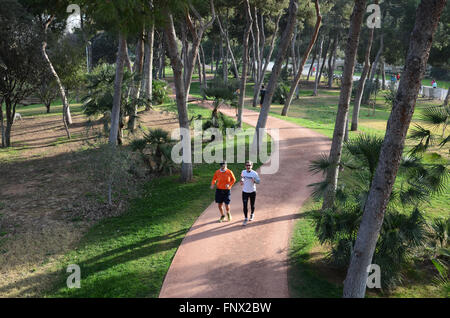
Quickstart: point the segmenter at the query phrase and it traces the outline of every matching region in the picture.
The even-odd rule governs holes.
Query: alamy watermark
[[[369,273],[366,284],[368,288],[381,288],[381,270],[379,265],[375,264],[369,264],[367,268],[367,273]]]
[[[67,273],[71,273],[68,277],[66,281],[66,283],[67,287],[71,289],[74,288],[81,288],[81,273],[80,266],[76,264],[71,264],[67,267],[66,271]]]
[[[371,4],[367,6],[367,11],[365,12],[369,12],[373,13],[367,18],[367,27],[371,29],[376,28],[381,28],[381,9],[379,5],[377,4]]]

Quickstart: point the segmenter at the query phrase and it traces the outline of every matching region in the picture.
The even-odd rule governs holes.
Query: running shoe
[[[222,215],[219,220],[219,223],[223,222],[225,218],[225,215]]]
[[[227,212],[228,221],[231,221],[232,219],[231,213],[229,212]]]
[[[248,220],[246,217],[243,223],[243,226],[246,226],[248,221]]]
[[[254,219],[254,213],[252,213],[250,219],[250,221],[253,221]]]

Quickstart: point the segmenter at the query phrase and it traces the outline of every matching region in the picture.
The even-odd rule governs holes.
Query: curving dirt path
[[[219,212],[215,203],[211,204],[200,216],[185,237],[176,254],[166,276],[159,297],[208,297],[234,298],[253,297],[271,298],[276,297],[289,297],[287,276],[289,243],[295,219],[302,217],[298,213],[299,209],[310,194],[310,188],[306,185],[320,181],[321,175],[313,176],[308,170],[309,162],[320,154],[328,151],[331,143],[328,138],[316,132],[282,120],[269,116],[266,128],[280,128],[280,166],[277,174],[261,175],[261,184],[257,186],[255,220],[248,223],[247,227],[242,226],[243,217],[241,193],[241,186],[237,182],[231,192],[231,211],[234,219],[230,222],[218,223]],[[255,127],[259,113],[245,109],[243,121]],[[220,108],[224,114],[235,117],[235,109]],[[205,188],[211,192],[211,200],[214,200],[214,191]]]

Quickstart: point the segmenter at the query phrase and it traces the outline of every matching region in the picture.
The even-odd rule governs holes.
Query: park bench
[[[19,104],[26,106],[37,104],[40,104],[41,102],[41,100],[37,97],[27,97],[19,102]]]

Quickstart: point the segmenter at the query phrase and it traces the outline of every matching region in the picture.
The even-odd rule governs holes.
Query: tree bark
[[[447,0],[421,0],[416,13],[415,25],[410,38],[409,48],[402,77],[390,117],[388,121],[385,137],[380,153],[379,160],[366,202],[365,207],[344,285],[343,298],[356,297],[361,298],[365,296],[367,277],[367,268],[371,263],[383,221],[386,208],[390,198],[402,156],[406,136],[414,110],[417,97],[425,70],[434,34]]]
[[[144,75],[144,83],[145,81],[144,90],[144,95],[148,101],[148,105],[146,106],[146,110],[150,109],[152,105],[152,92],[153,70],[153,64],[154,42],[154,25],[152,24],[147,31],[147,38],[145,42],[145,52]],[[161,55],[163,55],[163,51],[161,49]]]
[[[272,99],[276,86],[281,71],[283,60],[285,59],[288,48],[292,38],[293,32],[296,22],[296,16],[298,9],[298,0],[290,0],[288,15],[286,26],[283,32],[277,55],[266,90],[265,96],[257,122],[254,144],[256,143],[257,149],[258,151],[263,135],[259,128],[265,128],[269,111],[270,109]]]
[[[338,40],[338,34],[337,32],[333,41],[332,50],[330,53],[330,55],[328,61],[328,88],[332,88],[334,72],[334,65],[336,56]]]
[[[296,91],[301,78],[304,66],[317,39],[319,30],[321,24],[322,18],[320,11],[319,1],[315,0],[316,20],[315,28],[309,44],[304,54],[301,62],[298,68],[297,73],[293,81],[288,95],[286,99],[285,104],[282,111],[282,116],[286,116],[293,98],[293,96]]]
[[[380,47],[378,51],[374,61],[371,68],[370,73],[369,83],[373,83],[374,78],[378,68],[378,64],[382,53],[384,49],[384,36],[382,33],[380,36]],[[367,104],[368,101],[370,97],[370,94],[366,94],[365,97],[363,94],[363,104]]]
[[[320,62],[322,54],[324,38],[324,36],[322,36],[322,38],[320,42],[319,49],[318,61],[316,71],[315,85],[314,87],[313,96],[317,96],[318,94],[318,86],[320,81],[319,72],[320,66]]]
[[[326,60],[329,50],[331,43],[331,38],[329,38],[323,55],[323,61],[320,69],[319,78],[319,85],[321,80],[325,64],[326,64]]]
[[[315,46],[313,56],[310,67],[308,73],[307,77],[307,81],[309,81],[310,76],[312,72],[312,68],[313,69],[317,54],[318,48],[318,44],[316,41]]]
[[[5,141],[5,130],[4,123],[3,106],[3,99],[4,98],[0,99],[0,125],[1,143],[1,147],[3,148],[6,146]]]
[[[65,90],[59,77],[53,66],[53,65],[46,51],[47,43],[47,31],[49,26],[53,20],[55,16],[51,16],[44,24],[44,39],[42,43],[42,47],[41,49],[44,59],[47,63],[51,73],[54,77],[57,83],[59,91],[63,105],[63,122],[68,139],[72,138],[71,137],[69,129],[69,125],[72,124],[72,120],[69,106]]]
[[[345,58],[341,89],[335,125],[329,159],[331,166],[327,172],[326,180],[327,184],[325,191],[322,209],[331,208],[334,204],[335,195],[336,193],[340,161],[345,131],[345,126],[347,121],[349,104],[351,95],[356,57],[362,23],[365,12],[366,4],[366,0],[355,0],[355,4],[351,15],[349,33],[345,53]]]
[[[249,56],[248,52],[249,50],[248,45],[251,28],[252,28],[253,20],[250,9],[249,1],[245,0],[244,5],[245,5],[246,19],[247,22],[243,37],[243,55],[242,59],[243,61],[241,78],[240,87],[238,106],[238,114],[237,123],[238,127],[242,127],[242,121],[245,93],[247,77],[247,71]]]
[[[116,62],[116,70],[115,75],[114,88],[113,105],[111,113],[111,122],[109,138],[109,144],[114,147],[117,145],[119,132],[120,116],[121,107],[122,89],[122,85],[124,70],[124,65],[126,62],[127,48],[127,44],[125,36],[121,32],[119,35],[119,41],[118,52]]]
[[[144,45],[144,29],[139,35],[139,38],[136,47],[135,61],[133,67],[133,73],[139,76],[140,80],[138,83],[133,82],[131,89],[131,97],[133,101],[139,98],[141,85],[143,78],[144,50],[145,50]],[[137,122],[138,105],[135,103],[133,114],[129,117],[128,128],[131,132],[135,131]]]
[[[359,82],[356,92],[353,111],[351,127],[351,131],[357,131],[358,125],[359,115],[362,97],[366,81],[370,67],[370,59],[371,49],[373,41],[375,28],[372,28],[369,33],[369,37],[366,49],[365,56],[365,60],[363,70]],[[375,4],[378,4],[378,1],[375,1]]]

